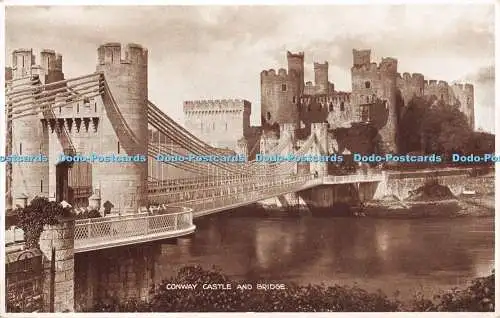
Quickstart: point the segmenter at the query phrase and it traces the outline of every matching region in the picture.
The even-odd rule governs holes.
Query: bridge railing
[[[289,174],[275,176],[266,178],[259,176],[249,179],[241,179],[240,182],[234,182],[206,186],[200,185],[196,189],[184,188],[177,188],[171,189],[171,192],[165,190],[165,191],[149,193],[148,197],[153,200],[157,200],[163,202],[171,204],[171,203],[182,202],[182,206],[186,202],[198,200],[205,198],[223,197],[240,192],[260,190],[270,187],[272,187],[281,182],[286,182],[292,180],[296,180],[304,176]]]
[[[246,180],[253,180],[265,177],[261,175],[235,175],[233,176],[205,176],[194,178],[177,179],[149,182],[147,191],[152,194],[156,193],[176,191],[186,189],[198,189],[208,187],[220,186],[235,183],[240,183]],[[289,173],[283,173],[285,174],[273,175],[277,177],[282,177],[291,174]]]
[[[157,234],[164,234],[168,232],[177,232],[193,228],[193,216],[192,209],[188,208],[172,207],[182,212],[153,215],[124,216],[98,218],[94,219],[80,220],[75,225],[75,248],[95,244],[101,242],[121,240],[129,240],[135,237],[142,237]]]
[[[241,191],[238,189],[246,189],[263,188],[268,186],[272,186],[272,183],[282,180],[288,180],[297,178],[297,176],[289,173],[269,177],[261,176],[254,176],[251,178],[243,178],[228,182],[223,182],[203,184],[199,184],[195,187],[185,186],[166,187],[161,189],[156,189],[148,193],[148,198],[166,203],[185,202],[186,200],[201,199],[205,197],[224,196],[236,191]]]
[[[266,178],[259,176],[239,179],[239,182],[233,181],[223,182],[212,184],[199,184],[195,187],[185,186],[180,185],[173,187],[165,187],[161,189],[158,188],[148,193],[148,197],[154,201],[155,200],[170,204],[180,202],[184,205],[185,202],[222,197],[226,197],[238,192],[253,191],[263,189],[267,187],[273,187],[277,182],[289,180],[295,180],[298,176],[287,173],[288,174],[278,175]],[[322,179],[324,183],[331,183],[367,182],[380,181],[385,178],[384,173],[365,173],[337,176],[326,176]]]
[[[370,173],[368,174],[355,174],[349,175],[331,176],[333,175],[323,177],[324,184],[325,183],[330,183],[335,184],[355,182],[365,182],[380,181],[384,179],[385,178],[384,174],[380,173],[376,174],[377,173]]]
[[[272,180],[271,182],[260,185],[256,184],[243,186],[237,191],[221,196],[217,196],[183,202],[184,205],[192,208],[195,212],[208,210],[256,201],[272,196],[274,196],[289,192],[296,191],[299,186],[305,186],[310,181],[315,180],[319,183],[321,183],[321,178],[316,178],[312,175],[301,175],[291,179]]]

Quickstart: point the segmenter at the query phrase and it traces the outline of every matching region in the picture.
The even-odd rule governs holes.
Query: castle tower
[[[288,70],[281,68],[277,72],[273,69],[261,72],[261,123],[263,126],[268,125],[291,123],[296,124],[299,122],[299,100],[304,90],[304,56],[303,51],[295,55],[287,51]]]
[[[300,94],[300,88],[298,85],[297,77],[295,75],[291,75],[284,69],[280,69],[277,74],[275,70],[271,69],[271,70],[261,72],[261,122],[262,126],[269,125],[291,123],[299,123],[299,110],[298,105]]]
[[[453,96],[458,102],[460,111],[467,117],[468,123],[472,130],[475,128],[474,109],[474,86],[471,84],[460,84],[456,83],[451,86]]]
[[[48,161],[38,161],[34,162],[21,164],[19,163],[11,164],[11,175],[10,179],[11,197],[15,206],[18,198],[26,198],[28,202],[36,196],[49,197],[49,165]],[[9,151],[14,155],[28,155],[33,156],[42,155],[48,157],[49,153],[48,130],[41,119],[37,114],[14,119],[11,124],[12,128],[11,142]],[[36,75],[52,73],[58,75],[51,78],[39,77],[42,83],[49,83],[64,78],[62,71],[62,59],[56,73],[54,63],[48,64],[43,63],[47,56],[43,54],[49,50],[42,50],[39,61],[40,65],[35,64],[36,60],[32,49],[17,49],[12,54],[12,79],[15,85],[32,85],[30,82]],[[29,102],[34,103],[35,99],[31,97],[18,103],[23,104],[15,110],[23,109],[28,111],[30,106]],[[55,51],[52,51],[55,57]]]
[[[475,104],[474,97],[474,86],[471,84],[465,84],[464,87],[464,102],[465,106],[461,109],[466,115],[469,121],[469,124],[472,129],[475,129],[475,119],[474,102]]]
[[[324,63],[314,63],[315,84],[316,88],[316,94],[328,94],[329,90],[328,69],[328,62],[325,61]]]
[[[147,73],[148,69],[148,51],[139,45],[129,44],[123,49],[119,43],[109,43],[99,46],[98,51],[98,61],[96,70],[103,73],[112,95],[117,105],[119,112],[134,135],[139,144],[128,144],[127,138],[123,136],[121,131],[117,129],[113,123],[120,118],[110,118],[117,111],[111,111],[112,105],[104,105],[108,117],[103,119],[100,130],[100,153],[105,154],[127,155],[132,156],[138,154],[147,156],[148,134],[147,109],[148,91]],[[138,206],[144,202],[144,195],[143,188],[146,184],[147,178],[147,162],[135,162],[131,163],[119,162],[93,163],[93,186],[100,189],[101,203],[111,202],[116,210],[119,206],[122,211],[136,212]]]
[[[304,52],[300,52],[295,54],[288,51],[287,50],[288,73],[290,77],[295,77],[297,81],[298,95],[302,95],[304,88]]]
[[[378,129],[381,137],[380,152],[397,152],[396,145],[396,133],[398,116],[397,103],[397,60],[392,58],[383,58],[380,64],[371,63],[371,50],[353,50],[353,67],[351,68],[352,80],[352,102],[358,109],[360,121],[369,121]]]

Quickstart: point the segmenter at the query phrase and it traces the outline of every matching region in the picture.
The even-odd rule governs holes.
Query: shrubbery
[[[97,218],[101,217],[101,214],[95,209],[91,209],[93,210],[85,210],[85,211],[80,213],[75,216],[75,219],[84,219]]]
[[[16,216],[16,225],[24,231],[26,249],[38,247],[39,239],[45,225],[53,225],[58,224],[61,219],[74,216],[71,207],[63,208],[60,203],[50,201],[46,198],[42,197],[36,197],[25,207],[16,209],[14,212]]]
[[[135,300],[120,302],[116,299],[103,303],[98,304],[92,311],[121,312],[273,312],[383,312],[406,311],[494,311],[494,274],[484,278],[477,279],[465,290],[453,290],[430,299],[420,296],[407,303],[390,299],[381,292],[371,293],[357,287],[313,285],[301,286],[294,284],[287,284],[285,290],[266,291],[262,290],[239,290],[235,289],[238,283],[249,283],[255,286],[258,281],[247,281],[243,282],[232,280],[217,270],[207,271],[198,266],[182,268],[176,277],[165,281],[154,289],[149,303]],[[232,284],[232,290],[217,290],[198,288],[204,283],[219,284]],[[167,290],[167,284],[199,284],[196,290]]]

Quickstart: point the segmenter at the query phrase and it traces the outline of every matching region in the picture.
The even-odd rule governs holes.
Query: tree
[[[457,108],[431,98],[426,99],[415,97],[409,103],[400,121],[399,141],[403,152],[408,152],[417,151],[425,153],[435,153],[447,156],[454,152],[465,153],[470,151],[473,132],[469,126],[465,115]]]
[[[408,104],[403,113],[400,120],[398,134],[399,148],[403,153],[407,153],[415,151],[422,151],[422,140],[421,132],[425,114],[430,105],[426,100],[422,98],[414,97]]]

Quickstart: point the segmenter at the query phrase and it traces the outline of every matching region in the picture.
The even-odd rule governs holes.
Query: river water
[[[301,284],[317,283],[357,285],[370,291],[381,290],[390,296],[398,294],[399,299],[406,300],[419,291],[430,297],[441,290],[464,286],[474,277],[490,275],[494,265],[494,217],[475,218],[471,217],[452,218],[393,219],[321,217],[253,216],[225,213],[194,220],[197,226],[194,236],[178,240],[177,244],[162,244],[155,262],[155,279],[157,283],[170,276],[185,265],[200,265],[208,269],[214,266],[221,268],[224,273],[236,279],[260,279],[266,282],[295,282]]]
[[[175,240],[153,242],[131,246],[76,254],[75,259],[75,299],[78,311],[90,307],[98,300],[113,298],[122,301],[129,298],[146,297],[151,286],[174,276],[180,268],[190,265],[200,265],[206,269],[216,266],[233,279],[257,281],[261,283],[284,283],[340,285],[358,286],[372,292],[380,290],[391,298],[395,296],[402,301],[410,300],[415,293],[422,293],[427,297],[454,287],[465,287],[469,281],[477,277],[489,275],[494,267],[494,217],[421,218],[417,219],[394,219],[317,216],[307,215],[292,217],[284,213],[272,216],[260,213],[228,211],[194,220],[197,228],[193,235]]]

